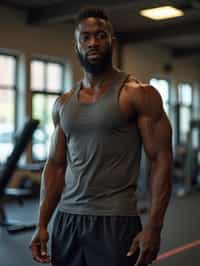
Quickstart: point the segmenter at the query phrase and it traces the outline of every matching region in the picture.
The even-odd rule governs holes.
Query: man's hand
[[[49,255],[47,253],[47,243],[49,239],[49,235],[47,229],[45,228],[37,228],[33,236],[31,241],[30,246],[29,246],[32,252],[32,256],[34,260],[40,263],[50,263],[51,260]]]
[[[132,255],[136,252],[138,248],[140,249],[140,253],[136,263],[135,266],[145,266],[152,263],[156,258],[160,248],[160,239],[161,241],[160,233],[161,235],[160,230],[156,228],[146,227],[133,239],[131,246],[128,253],[127,252],[127,256],[131,256]]]

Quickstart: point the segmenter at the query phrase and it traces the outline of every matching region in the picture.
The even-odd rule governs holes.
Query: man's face
[[[76,51],[81,64],[85,68],[86,72],[93,74],[99,74],[103,72],[108,66],[112,64],[112,37],[110,29],[106,21],[102,19],[96,18],[86,18],[81,21],[78,26],[75,32],[76,46]]]

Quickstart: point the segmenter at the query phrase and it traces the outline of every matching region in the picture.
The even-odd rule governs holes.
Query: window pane
[[[169,101],[169,85],[167,81],[166,80],[156,79],[151,79],[150,82],[150,84],[156,88],[159,92],[161,95],[163,102],[165,103]]]
[[[193,128],[192,133],[191,131],[192,137],[192,148],[197,149],[199,149],[200,144],[199,135],[199,129],[197,128]]]
[[[62,69],[61,65],[53,63],[49,63],[47,66],[47,90],[49,91],[56,92],[60,92],[62,89]]]
[[[33,118],[41,120],[40,121],[40,127],[34,132],[33,139],[32,151],[34,160],[45,160],[46,156],[46,151],[45,144],[46,138],[45,133],[43,129],[44,125],[44,121],[45,103],[45,95],[35,94],[33,95],[32,104],[32,112]]]
[[[13,148],[13,144],[14,126],[14,90],[0,90],[0,161],[1,163],[5,162],[7,158],[10,154]]]
[[[152,79],[151,78],[150,83],[153,87],[157,89],[161,96],[163,101],[163,106],[166,113],[169,114],[169,84],[167,80],[157,79]]]
[[[178,87],[179,99],[179,103],[181,103],[187,105],[191,105],[192,103],[192,89],[191,85],[186,83],[181,83],[183,84],[179,84]]]
[[[6,90],[0,89],[0,124],[3,123],[15,124],[14,123],[14,97],[15,91],[13,90]]]
[[[40,124],[43,124],[44,122],[45,103],[45,95],[39,94],[34,94],[32,100],[32,114],[33,118],[38,119],[40,120]]]
[[[187,134],[190,128],[190,118],[191,120],[190,112],[190,108],[186,107],[182,107],[184,106],[180,107],[180,137],[181,141],[185,142],[187,139]]]
[[[46,97],[46,118],[45,125],[48,125],[50,131],[52,131],[49,133],[52,133],[53,128],[52,113],[53,106],[58,96],[50,95]]]
[[[35,60],[31,62],[31,89],[34,90],[45,90],[45,65],[44,63],[40,61],[35,61]]]
[[[58,96],[51,96],[35,94],[33,97],[33,117],[38,119],[41,121],[40,126],[40,128],[35,131],[33,142],[33,159],[36,160],[46,160],[49,149],[51,135],[53,131],[52,111],[53,105],[57,97]]]
[[[15,84],[15,73],[16,61],[14,57],[13,56],[1,55],[0,56],[0,85],[10,86],[14,86]]]

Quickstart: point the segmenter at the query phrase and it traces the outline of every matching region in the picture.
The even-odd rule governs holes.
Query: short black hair
[[[89,6],[90,7],[85,7],[81,9],[80,10],[77,14],[75,20],[76,24],[77,24],[82,20],[86,18],[92,17],[99,18],[104,20],[109,21],[108,15],[107,15],[105,10],[101,8]]]
[[[110,29],[111,34],[113,35],[114,33],[112,25],[108,16],[105,10],[106,9],[95,7],[89,6],[81,9],[80,10],[75,17],[75,29],[76,29],[83,19],[89,18],[90,17],[102,19],[106,21]]]

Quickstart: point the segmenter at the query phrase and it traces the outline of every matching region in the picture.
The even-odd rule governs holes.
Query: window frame
[[[177,125],[176,123],[177,130],[178,134],[177,132],[178,137],[177,140],[177,144],[179,144],[183,142],[181,138],[181,126],[180,128],[181,120],[181,112],[180,112],[182,107],[185,107],[189,109],[190,114],[190,118],[192,119],[194,108],[194,103],[193,105],[194,99],[194,86],[193,82],[184,80],[179,80],[176,85],[177,93],[176,105],[177,107]],[[192,99],[191,104],[188,105],[180,101],[179,96],[179,85],[181,85],[182,84],[187,84],[191,86],[192,92]],[[190,125],[189,126],[190,128]]]
[[[8,85],[10,86],[0,84],[0,91],[3,90],[10,90],[14,92],[14,102],[13,100],[14,108],[14,113],[13,134],[14,132],[13,137],[10,143],[13,143],[11,144],[15,145],[15,137],[18,126],[19,121],[18,120],[18,111],[19,101],[18,103],[19,95],[18,79],[19,63],[19,55],[11,51],[8,51],[0,49],[0,56],[6,56],[11,57],[15,60],[15,64],[14,81],[14,85]],[[2,163],[4,163],[3,161]]]
[[[9,86],[10,89],[12,87],[15,93],[14,106],[15,106],[14,111],[14,131],[16,131],[18,123],[17,115],[18,105],[19,88],[18,87],[18,74],[19,60],[19,56],[14,53],[10,52],[5,52],[0,50],[0,55],[12,57],[15,59],[15,67],[14,82],[14,86]],[[0,83],[0,91],[1,89],[6,90],[7,88],[7,86],[2,86]]]
[[[33,101],[34,95],[43,95],[44,97],[51,96],[56,96],[58,97],[64,93],[65,89],[64,90],[65,72],[65,62],[59,59],[46,58],[42,57],[35,56],[31,58],[30,63],[30,84],[31,102],[32,107],[31,109],[32,117],[33,115]],[[47,70],[47,66],[50,62],[51,63],[57,64],[61,66],[61,90],[59,91],[54,92],[52,91],[48,91],[47,88],[46,83],[47,85],[47,75],[48,77]],[[34,89],[32,88],[31,79],[31,65],[33,61],[39,61],[45,64],[44,67],[44,88],[40,90]],[[32,143],[31,152],[31,154],[32,162],[37,163],[43,161],[34,157],[33,151],[33,147],[34,143]],[[47,158],[44,159],[44,160],[45,161]]]

